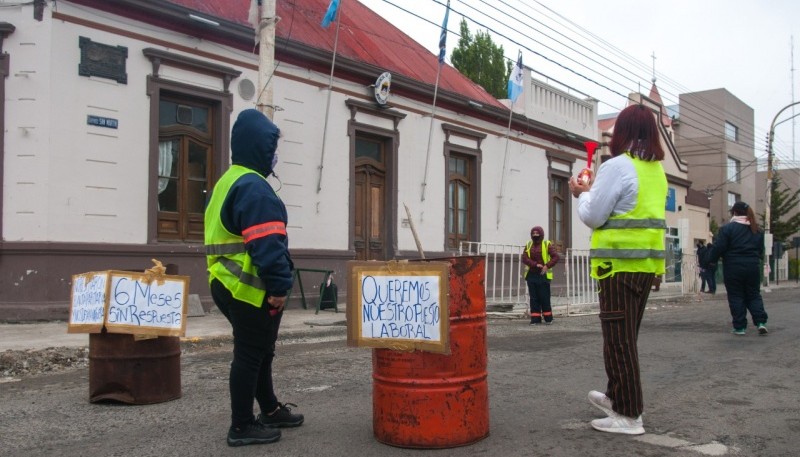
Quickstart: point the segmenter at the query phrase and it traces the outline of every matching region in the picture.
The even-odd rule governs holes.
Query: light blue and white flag
[[[518,57],[518,60],[509,77],[507,88],[508,99],[510,99],[512,104],[515,103],[520,94],[523,92],[523,79],[522,54],[520,50]]]
[[[440,64],[444,63],[446,51],[447,26],[450,8],[450,0],[448,0],[446,9],[446,13],[443,22],[440,35],[439,46],[439,55],[438,60]]]
[[[321,23],[322,27],[326,28],[335,20],[339,4],[339,0],[331,0],[329,7]]]

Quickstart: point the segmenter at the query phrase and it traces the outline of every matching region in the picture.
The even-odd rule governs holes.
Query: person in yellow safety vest
[[[550,241],[544,239],[544,231],[542,227],[536,226],[530,230],[531,239],[527,242],[525,250],[521,255],[521,261],[525,265],[523,274],[527,283],[530,299],[530,325],[542,324],[542,318],[547,326],[553,322],[553,316],[551,304],[551,281],[553,277],[552,269],[560,259],[557,251]]]
[[[603,337],[603,351],[605,370],[608,378],[605,391],[591,391],[588,396],[589,402],[609,416],[591,421],[592,427],[599,431],[635,435],[645,433],[642,420],[643,400],[637,344],[639,330],[650,290],[656,276],[665,273],[665,205],[668,189],[667,179],[661,162],[665,157],[656,120],[660,113],[640,104],[635,104],[624,109],[617,118],[609,146],[611,157],[600,166],[595,181],[584,184],[571,177],[569,184],[572,195],[578,199],[578,216],[592,230],[590,256],[590,275],[598,280],[600,317]]]
[[[216,183],[206,208],[204,224],[205,244],[211,293],[216,305],[229,321],[233,329],[233,360],[230,371],[229,385],[231,404],[231,424],[226,443],[230,446],[273,443],[281,438],[280,427],[296,427],[303,423],[304,415],[292,413],[289,404],[279,402],[274,391],[272,369],[278,332],[288,292],[293,286],[293,264],[288,248],[286,207],[266,179],[277,165],[277,146],[281,131],[265,115],[254,109],[246,109],[239,114],[231,132],[231,166]],[[254,400],[259,403],[260,413],[256,418],[253,413]]]

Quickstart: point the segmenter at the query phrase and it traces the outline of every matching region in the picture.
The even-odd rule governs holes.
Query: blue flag
[[[444,61],[446,50],[447,26],[450,8],[450,0],[447,1],[446,11],[441,30],[439,44],[439,55],[438,60],[441,65]]]
[[[331,0],[329,7],[321,23],[322,27],[326,28],[335,20],[339,4],[339,0]]]
[[[512,104],[516,101],[519,96],[523,91],[523,78],[522,55],[521,50],[518,56],[518,60],[509,77],[507,88],[508,96]]]

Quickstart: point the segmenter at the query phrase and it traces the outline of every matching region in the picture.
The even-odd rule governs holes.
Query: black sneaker
[[[304,416],[301,414],[292,414],[290,406],[297,407],[297,405],[290,403],[279,403],[278,408],[273,412],[268,414],[263,412],[259,415],[257,420],[262,424],[268,427],[276,428],[293,427],[299,427],[304,421]]]
[[[256,420],[253,420],[245,425],[238,427],[230,427],[227,438],[227,444],[232,447],[235,447],[254,444],[265,444],[277,442],[281,437],[281,431],[268,427]]]

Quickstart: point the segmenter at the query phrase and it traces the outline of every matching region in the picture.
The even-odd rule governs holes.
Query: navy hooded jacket
[[[728,268],[742,266],[759,267],[764,254],[764,232],[759,230],[756,234],[751,232],[751,226],[734,222],[730,222],[721,227],[716,237],[708,257],[708,263],[714,263],[721,257],[723,261],[723,268]]]
[[[239,178],[231,188],[223,204],[220,216],[223,226],[231,233],[239,235],[249,228],[272,222],[289,223],[285,206],[266,179],[273,171],[272,164],[281,130],[262,113],[254,109],[247,109],[240,113],[232,128],[231,137],[232,163],[253,170],[259,174],[247,174]],[[284,297],[292,287],[292,275],[293,265],[288,248],[288,237],[283,234],[274,233],[249,240],[244,244],[258,270],[259,277],[264,281],[268,296]]]

